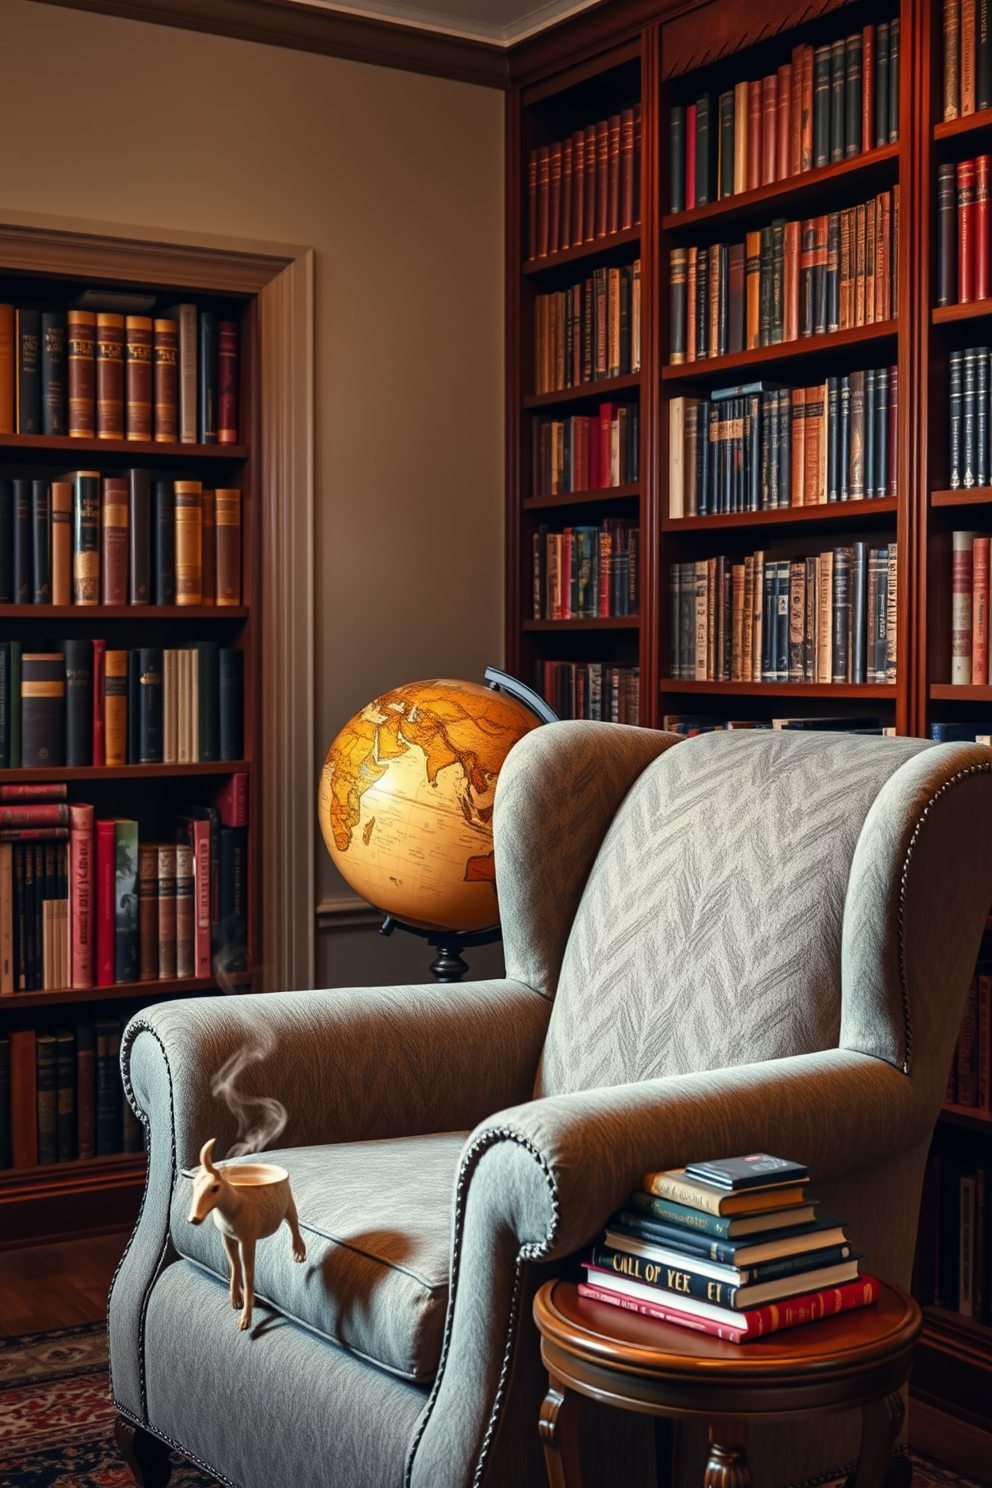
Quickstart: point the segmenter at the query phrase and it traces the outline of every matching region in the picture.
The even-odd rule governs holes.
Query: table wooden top
[[[748,1385],[778,1381],[823,1381],[857,1373],[910,1351],[922,1327],[921,1310],[913,1298],[892,1284],[881,1282],[879,1300],[872,1305],[741,1344],[729,1343],[701,1332],[661,1322],[579,1296],[576,1283],[558,1279],[545,1284],[535,1298],[534,1317],[543,1339],[572,1357],[620,1371],[673,1381],[709,1376],[712,1383]]]

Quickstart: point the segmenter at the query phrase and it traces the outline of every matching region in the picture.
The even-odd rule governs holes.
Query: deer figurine
[[[297,1213],[286,1170],[275,1165],[262,1163],[234,1164],[221,1170],[213,1165],[212,1154],[216,1139],[211,1138],[203,1145],[200,1155],[200,1170],[192,1176],[192,1206],[188,1217],[189,1223],[199,1225],[211,1213],[220,1232],[230,1265],[230,1292],[232,1308],[241,1310],[237,1323],[238,1331],[250,1328],[254,1297],[253,1291],[255,1247],[258,1240],[274,1234],[285,1218],[291,1232],[293,1259],[301,1264],[306,1258],[306,1247],[300,1232]]]

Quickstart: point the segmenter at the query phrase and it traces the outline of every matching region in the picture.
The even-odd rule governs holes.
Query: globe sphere
[[[333,862],[350,886],[379,910],[417,928],[467,932],[483,931],[498,924],[492,828],[493,802],[498,774],[512,746],[540,722],[533,712],[508,694],[471,682],[435,678],[402,686],[375,699],[347,723],[330,746],[321,775],[318,804],[321,831]]]

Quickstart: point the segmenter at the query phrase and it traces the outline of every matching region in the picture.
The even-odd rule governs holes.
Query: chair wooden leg
[[[549,1488],[583,1488],[579,1448],[579,1421],[582,1398],[569,1390],[558,1380],[550,1376],[548,1392],[542,1405],[539,1422],[539,1431],[543,1444],[549,1484]]]
[[[171,1468],[169,1448],[156,1437],[117,1414],[114,1429],[115,1441],[126,1461],[133,1477],[135,1488],[166,1488],[171,1474]]]
[[[894,1392],[888,1396],[864,1406],[862,1412],[862,1438],[857,1472],[849,1482],[852,1488],[894,1488],[911,1480],[911,1469],[905,1458],[892,1458],[892,1450],[904,1422],[905,1406],[901,1392]]]
[[[721,1422],[712,1423],[709,1429],[709,1455],[704,1480],[704,1488],[751,1488],[752,1477],[746,1453],[746,1429],[738,1422]]]

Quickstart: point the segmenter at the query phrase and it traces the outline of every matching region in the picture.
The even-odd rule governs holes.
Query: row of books
[[[983,487],[988,485],[992,471],[992,452],[990,448],[989,409],[990,385],[990,347],[984,346],[951,352],[949,356],[949,484],[951,489]]]
[[[961,1156],[935,1151],[929,1157],[925,1171],[913,1290],[921,1304],[939,1307],[988,1326],[992,1318],[992,1166],[970,1164]]]
[[[166,442],[236,444],[238,440],[238,326],[192,304],[179,304],[156,318],[89,309],[47,310],[0,304],[0,434],[7,433]]]
[[[761,230],[747,233],[744,243],[714,243],[707,248],[677,247],[670,250],[670,362],[677,365],[887,321],[898,315],[898,256],[892,246],[898,242],[899,185],[864,204],[801,221],[778,218]]]
[[[665,731],[677,733],[687,737],[718,731],[760,730],[848,732],[893,737],[897,730],[892,726],[881,726],[878,717],[870,715],[826,716],[819,717],[803,716],[751,720],[731,719],[722,714],[700,714],[692,715],[670,714],[664,716],[662,726]]]
[[[711,391],[707,397],[678,396],[669,404],[669,515],[673,518],[763,510],[892,497],[898,494],[897,430],[898,426],[898,381],[896,366],[829,378],[816,386],[798,388],[762,381]]]
[[[951,683],[961,685],[988,685],[989,675],[990,536],[973,531],[955,530],[952,536],[951,602]]]
[[[552,495],[597,489],[606,489],[639,481],[640,457],[639,403],[600,403],[598,415],[577,415],[560,419],[535,419],[533,423],[532,490],[535,496]]]
[[[989,184],[991,157],[986,154],[969,161],[940,165],[938,169],[937,190],[938,271],[937,302],[939,306],[983,300],[990,295]]]
[[[171,819],[171,841],[140,843],[138,821],[120,818],[97,821],[93,805],[56,800],[34,803],[35,810],[59,821],[58,827],[28,829],[31,836],[62,837],[66,841],[0,842],[0,996],[40,990],[84,989],[134,982],[236,975],[247,970],[247,822],[235,790],[219,796],[217,806],[186,805]],[[30,803],[2,810],[22,817],[30,813]]]
[[[897,18],[816,48],[804,44],[793,49],[791,61],[761,79],[741,81],[715,99],[713,93],[703,93],[692,105],[673,105],[670,115],[670,210],[673,214],[779,181],[899,140],[899,22]]]
[[[547,393],[641,371],[641,312],[640,259],[623,268],[598,268],[589,277],[563,290],[535,297],[535,393]]]
[[[533,618],[551,620],[587,619],[636,616],[639,611],[639,527],[633,519],[606,518],[597,526],[570,526],[557,532],[542,524],[533,535]]]
[[[244,752],[244,652],[238,647],[221,647],[216,641],[201,641],[189,648],[108,649],[105,640],[74,638],[59,642],[57,651],[23,652],[21,641],[0,641],[0,769],[191,763],[242,759]]]
[[[724,556],[674,564],[669,567],[670,663],[672,680],[787,683],[862,683],[893,686],[896,679],[898,546],[874,547],[861,541],[812,556],[798,558],[759,552],[738,563]]]
[[[989,0],[943,0],[943,120],[947,122],[992,107],[992,51],[989,27]]]
[[[535,687],[561,719],[584,719],[638,725],[640,720],[639,707],[640,669],[636,666],[619,666],[598,662],[581,663],[544,660],[537,662],[535,668]]]
[[[980,963],[969,986],[963,1019],[949,1074],[945,1100],[948,1104],[972,1108],[986,1113],[990,1112],[990,1067],[992,1063],[992,968]]]
[[[844,1222],[819,1214],[809,1195],[806,1166],[760,1153],[742,1157],[687,1164],[685,1168],[649,1173],[612,1219],[584,1266],[586,1280],[577,1288],[583,1297],[707,1334],[738,1344],[876,1301],[879,1287],[873,1278],[859,1275],[860,1257],[847,1239]]]
[[[0,1033],[0,1168],[27,1168],[144,1150],[143,1129],[131,1109],[124,1092],[119,1060],[121,1021],[111,1015],[88,1021],[78,1021],[71,1027],[32,1028]]]
[[[76,605],[131,604],[238,606],[241,602],[241,492],[238,488],[204,489],[200,480],[153,479],[148,469],[133,469],[113,476],[83,470],[63,480],[0,478],[0,603]]]
[[[636,105],[576,131],[568,138],[530,151],[528,159],[528,257],[530,261],[631,228],[641,220],[641,104]]]

